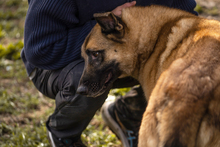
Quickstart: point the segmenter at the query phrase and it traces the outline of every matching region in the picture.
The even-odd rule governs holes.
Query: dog
[[[220,22],[199,17],[181,10],[153,5],[145,7],[137,6],[123,9],[121,17],[116,16],[110,12],[93,14],[97,23],[85,40],[82,46],[81,54],[85,61],[85,67],[77,91],[82,94],[92,97],[96,97],[104,93],[112,84],[116,79],[131,76],[138,80],[143,89],[145,96],[148,101],[148,105],[143,116],[139,132],[138,147],[220,147]]]

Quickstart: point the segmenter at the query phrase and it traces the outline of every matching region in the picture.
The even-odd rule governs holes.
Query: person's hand
[[[128,2],[115,8],[116,9],[112,10],[112,13],[114,13],[114,15],[119,16],[121,16],[122,10],[123,9],[128,7],[132,7],[132,6],[136,5],[136,1],[131,1],[133,2]]]

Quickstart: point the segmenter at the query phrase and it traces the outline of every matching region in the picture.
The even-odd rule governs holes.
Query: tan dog
[[[82,55],[85,60],[85,68],[78,88],[78,92],[89,96],[95,97],[105,92],[118,77],[132,76],[139,81],[149,102],[146,110],[144,114],[139,134],[139,147],[220,147],[220,24],[218,21],[201,18],[180,10],[157,6],[152,6],[148,7],[137,7],[127,8],[123,10],[121,19],[111,13],[95,14],[94,16],[98,23],[87,37],[82,47]]]

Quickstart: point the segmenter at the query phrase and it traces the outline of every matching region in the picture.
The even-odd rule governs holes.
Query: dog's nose
[[[77,93],[83,95],[87,95],[88,93],[88,88],[86,86],[82,85],[80,85],[79,87],[78,85],[77,92]]]

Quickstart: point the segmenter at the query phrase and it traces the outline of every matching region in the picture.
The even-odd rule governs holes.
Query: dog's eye
[[[99,56],[99,52],[95,51],[93,53],[92,51],[92,56],[96,58]]]

